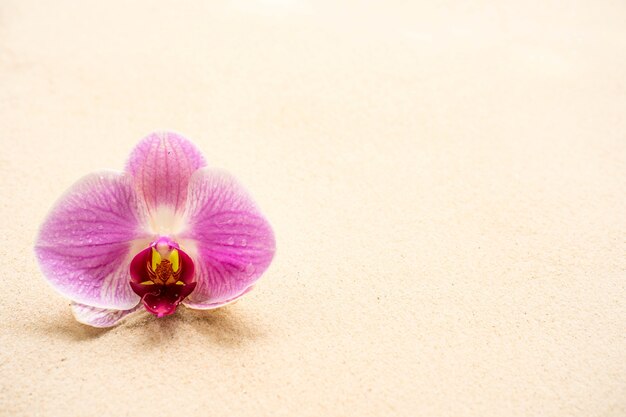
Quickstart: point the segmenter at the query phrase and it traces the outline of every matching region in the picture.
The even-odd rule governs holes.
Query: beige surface
[[[2,297],[0,303],[0,416],[156,416],[626,416],[626,192],[626,7],[623,2],[590,2],[567,7],[542,2],[523,5],[414,2],[342,6],[297,0],[161,3],[3,1],[0,5],[0,187]],[[36,228],[55,199],[77,178],[98,168],[121,168],[132,145],[150,130],[174,129],[194,139],[213,165],[231,170],[248,186],[275,227],[279,253],[257,289],[233,306],[202,314],[182,309],[176,316],[160,320],[142,314],[107,332],[74,323],[67,302],[44,284],[31,252]]]

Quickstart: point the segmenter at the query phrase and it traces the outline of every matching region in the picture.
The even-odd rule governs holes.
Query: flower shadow
[[[262,325],[258,320],[254,320],[243,311],[232,305],[213,310],[204,311],[187,309],[186,314],[191,324],[198,332],[202,333],[215,343],[223,346],[236,347],[263,337],[265,334],[263,330]]]
[[[194,331],[203,334],[203,340],[224,347],[235,348],[264,336],[259,322],[254,322],[241,311],[232,306],[227,306],[218,309],[205,311],[181,308],[173,315],[158,319],[148,313],[140,313],[129,318],[122,326],[125,331],[143,334],[146,345],[153,348],[159,348],[169,341],[176,339],[189,337],[190,331]]]
[[[36,332],[48,337],[65,340],[71,342],[81,342],[96,339],[109,332],[113,328],[96,328],[77,322],[68,310],[56,316],[47,316],[34,322],[26,324],[26,327],[31,329]]]
[[[181,308],[173,315],[162,318],[157,318],[144,310],[136,312],[125,319],[118,326],[107,328],[95,328],[77,322],[69,311],[27,324],[32,330],[45,336],[70,342],[84,342],[97,339],[105,335],[129,337],[134,335],[134,339],[144,346],[151,348],[161,348],[165,345],[177,339],[188,338],[191,332],[201,333],[207,342],[223,347],[236,348],[264,336],[262,324],[246,315],[244,311],[231,305],[217,309],[204,311]]]

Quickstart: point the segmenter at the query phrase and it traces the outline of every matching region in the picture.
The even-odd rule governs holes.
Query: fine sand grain
[[[8,416],[186,416],[358,417],[385,416],[535,416],[624,417],[626,413],[626,3],[619,1],[558,2],[554,1],[433,2],[429,1],[351,2],[289,0],[45,2],[5,0],[0,3],[0,270],[3,276],[0,303],[0,417]],[[171,129],[194,139],[212,165],[231,171],[247,186],[275,228],[278,250],[274,262],[255,290],[232,306],[210,312],[181,311],[161,321],[143,313],[110,330],[92,329],[74,322],[68,304],[41,277],[32,250],[37,228],[54,201],[78,178],[99,168],[121,169],[132,146],[149,131]]]

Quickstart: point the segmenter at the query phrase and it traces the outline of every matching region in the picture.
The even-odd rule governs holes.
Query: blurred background
[[[4,271],[0,318],[0,416],[270,415],[275,416],[626,416],[626,318],[624,277],[626,272],[626,4],[622,1],[546,1],[342,2],[295,0],[47,2],[0,0],[0,218],[0,270]],[[255,290],[234,305],[203,314],[184,310],[163,320],[140,315],[107,332],[75,323],[65,300],[44,284],[31,251],[38,225],[59,195],[81,176],[101,168],[121,169],[132,146],[152,130],[177,130],[197,143],[211,165],[232,171],[248,187],[276,230],[278,252],[274,262]]]

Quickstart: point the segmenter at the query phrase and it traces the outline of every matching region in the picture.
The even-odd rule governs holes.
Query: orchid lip
[[[146,310],[158,317],[163,317],[174,313],[179,304],[195,289],[196,285],[194,279],[194,264],[190,257],[184,252],[176,242],[166,236],[161,236],[133,258],[130,265],[130,286],[135,293],[140,296]]]

